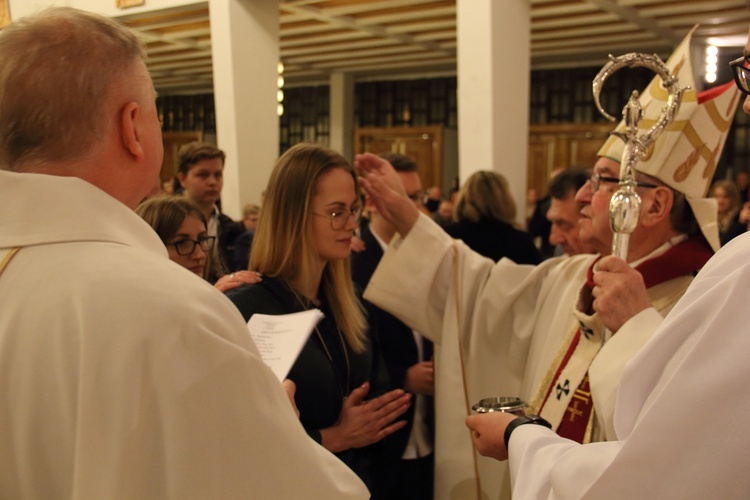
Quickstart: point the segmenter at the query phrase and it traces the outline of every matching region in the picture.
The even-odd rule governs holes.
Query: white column
[[[354,80],[351,74],[336,72],[330,76],[329,119],[329,148],[339,152],[347,159],[353,162],[354,149],[353,145],[354,125]]]
[[[209,0],[211,28],[214,90],[218,147],[225,151],[227,156],[224,172],[224,185],[222,193],[222,209],[235,220],[240,218],[242,205],[250,202],[259,203],[278,154],[279,140],[276,93],[277,89],[277,65],[279,61],[279,0]]]
[[[461,182],[478,170],[494,170],[503,174],[508,180],[518,208],[518,221],[524,218],[527,177],[527,156],[530,80],[530,0],[457,0],[457,40],[459,178]]]

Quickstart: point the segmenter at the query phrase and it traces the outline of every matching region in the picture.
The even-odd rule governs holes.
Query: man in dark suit
[[[401,388],[414,394],[414,403],[405,415],[408,423],[404,428],[384,439],[374,460],[373,481],[373,497],[386,500],[399,499],[433,499],[433,472],[434,468],[433,445],[434,436],[433,411],[434,375],[432,357],[432,344],[393,316],[372,305],[376,318],[377,332],[383,357],[389,372],[392,389]],[[364,290],[395,232],[395,228],[381,217],[374,206],[367,203],[370,214],[370,223],[362,228],[361,237],[366,248],[358,253],[352,253],[352,275],[356,284]],[[417,204],[421,204],[422,188],[416,163],[408,157],[392,153],[380,155],[392,164],[400,176],[409,197]]]
[[[178,167],[177,176],[186,197],[200,209],[206,219],[208,236],[218,237],[216,251],[211,257],[206,278],[209,282],[214,283],[223,275],[227,273],[232,263],[234,243],[236,239],[245,230],[242,225],[221,212],[219,204],[223,183],[223,174],[225,154],[222,150],[210,144],[195,141],[182,146],[178,153]]]

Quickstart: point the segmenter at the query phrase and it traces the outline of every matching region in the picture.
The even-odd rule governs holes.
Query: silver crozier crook
[[[634,90],[622,113],[625,126],[624,132],[611,132],[626,143],[621,161],[619,189],[610,200],[609,215],[610,226],[614,234],[612,246],[612,254],[627,261],[629,237],[636,227],[639,219],[641,200],[635,189],[634,169],[637,162],[645,159],[649,148],[660,134],[673,120],[679,109],[683,92],[690,87],[680,89],[677,77],[671,73],[662,60],[656,54],[650,55],[638,53],[631,53],[616,57],[609,55],[610,60],[600,71],[593,81],[593,94],[596,105],[602,115],[612,122],[616,120],[601,107],[600,94],[605,81],[615,72],[624,67],[643,67],[651,69],[660,76],[668,93],[668,100],[657,121],[646,133],[638,137],[638,124],[644,113],[638,98],[640,93]]]

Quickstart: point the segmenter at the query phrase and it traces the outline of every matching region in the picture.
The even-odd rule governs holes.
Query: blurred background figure
[[[171,195],[175,194],[174,191],[174,182],[173,180],[169,180],[162,183],[162,192],[167,195]]]
[[[495,171],[478,171],[471,175],[460,189],[456,198],[453,213],[455,222],[446,227],[446,232],[455,238],[460,239],[475,251],[496,261],[506,256],[519,264],[538,264],[541,260],[539,252],[534,244],[533,239],[528,233],[515,227],[516,206],[505,177]]]
[[[539,198],[538,195],[537,190],[533,188],[529,188],[527,191],[526,200],[526,224],[528,228],[528,226],[535,210]]]
[[[209,236],[217,237],[217,250],[213,259],[209,260],[207,278],[213,284],[220,277],[227,273],[232,262],[234,241],[244,230],[243,226],[221,212],[218,205],[223,185],[223,173],[225,157],[225,153],[213,145],[195,141],[182,146],[178,153],[178,166],[177,177],[186,197],[198,207],[206,219]]]
[[[425,198],[424,202],[424,206],[429,214],[432,214],[438,211],[439,206],[442,199],[441,194],[441,190],[439,186],[433,186],[427,189]]]
[[[750,201],[749,195],[750,185],[750,173],[740,169],[735,178],[735,183],[739,193],[740,203],[744,204],[745,202]]]
[[[537,200],[535,207],[528,221],[527,230],[534,240],[537,247],[543,259],[549,258],[555,255],[555,245],[550,243],[549,239],[551,228],[551,224],[547,217],[547,213],[551,204],[551,197],[549,193]],[[548,185],[551,183],[555,176],[565,169],[558,168],[550,172],[548,179]]]
[[[549,186],[550,204],[546,217],[551,226],[549,237],[549,243],[555,247],[555,255],[575,255],[585,253],[596,253],[594,247],[590,244],[581,240],[579,233],[579,223],[581,206],[575,201],[576,193],[588,180],[591,174],[586,170],[579,167],[574,167],[562,171],[553,178]]]
[[[243,209],[243,218],[241,222],[245,231],[237,237],[234,243],[232,266],[232,271],[245,270],[248,268],[249,254],[255,229],[260,215],[260,207],[255,204],[246,204]]]
[[[740,215],[741,203],[739,191],[737,185],[730,180],[723,179],[717,181],[712,185],[710,195],[716,199],[718,207],[718,218],[720,242],[722,246],[732,239],[746,231],[746,224],[742,224],[739,219]]]
[[[431,218],[442,227],[445,229],[454,222],[453,215],[453,202],[450,200],[441,200],[438,207],[437,211],[431,214]]]
[[[208,271],[207,264],[210,260],[215,248],[216,237],[208,235],[206,221],[204,216],[197,206],[185,198],[181,197],[156,197],[141,203],[136,209],[136,213],[152,227],[165,245],[170,259],[184,268],[205,279]],[[257,283],[261,279],[257,273],[245,271],[224,276],[217,281],[214,286],[223,292],[244,284]]]

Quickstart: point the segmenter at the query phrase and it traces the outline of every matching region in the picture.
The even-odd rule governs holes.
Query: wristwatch
[[[550,429],[552,428],[552,425],[545,419],[537,415],[530,414],[528,415],[521,416],[511,421],[506,428],[504,434],[504,440],[507,451],[508,447],[509,441],[512,432],[518,427],[522,425],[529,424],[541,425]]]

